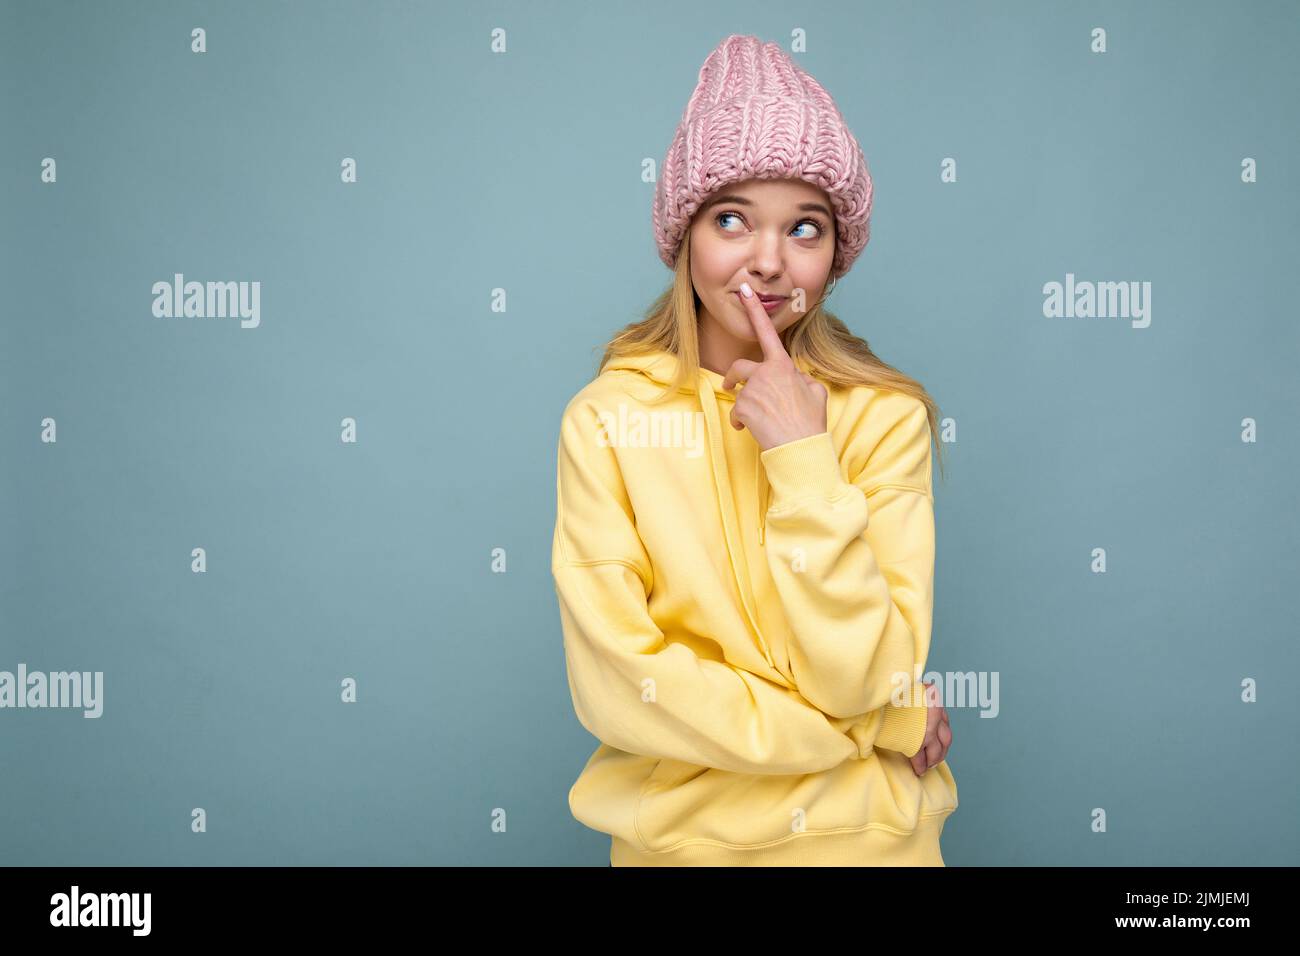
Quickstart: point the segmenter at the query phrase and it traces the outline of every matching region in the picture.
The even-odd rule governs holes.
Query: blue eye
[[[796,229],[801,226],[807,225],[817,229],[816,235],[810,235],[796,236],[796,238],[802,238],[813,239],[820,238],[823,228],[821,224],[818,220],[810,219],[805,219],[796,224]],[[728,231],[725,221],[729,217],[738,219],[742,218],[737,213],[730,211],[725,211],[718,214],[715,218],[715,223],[721,228]]]

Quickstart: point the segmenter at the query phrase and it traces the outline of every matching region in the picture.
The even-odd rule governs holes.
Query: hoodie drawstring
[[[702,370],[698,376],[697,392],[704,415],[708,440],[711,466],[724,529],[729,561],[749,621],[768,665],[775,670],[776,664],[758,626],[753,597],[749,590],[749,570],[742,542],[736,528],[736,510],[729,479],[729,472],[725,456],[717,400],[712,383]],[[764,502],[760,509],[760,544],[765,534],[766,499],[770,490],[760,462],[757,468],[756,480],[765,489],[759,500]]]

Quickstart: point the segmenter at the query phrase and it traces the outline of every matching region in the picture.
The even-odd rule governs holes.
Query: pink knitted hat
[[[731,35],[709,54],[662,165],[656,187],[652,218],[661,259],[673,269],[683,236],[698,206],[722,185],[752,178],[799,178],[826,190],[836,215],[837,243],[830,278],[842,276],[868,242],[873,186],[863,153],[829,94],[776,44],[745,35]]]

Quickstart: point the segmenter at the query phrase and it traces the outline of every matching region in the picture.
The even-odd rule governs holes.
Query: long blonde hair
[[[920,400],[925,406],[942,479],[944,473],[942,448],[938,438],[938,405],[920,383],[879,359],[865,340],[853,334],[824,304],[835,284],[833,279],[824,289],[820,298],[801,318],[779,334],[785,349],[799,368],[822,381],[848,387],[858,385],[904,393]],[[699,367],[699,356],[697,299],[690,273],[690,233],[688,229],[679,250],[672,284],[654,300],[643,320],[626,325],[607,343],[596,374],[599,375],[614,358],[663,350],[676,354],[678,364],[675,379],[651,404],[667,399],[681,387],[693,383]]]

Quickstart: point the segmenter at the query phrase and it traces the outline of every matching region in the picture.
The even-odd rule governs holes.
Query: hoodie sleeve
[[[557,469],[557,520],[553,545],[552,569],[561,617],[568,680],[576,714],[583,726],[602,742],[621,750],[747,774],[803,774],[829,769],[850,758],[869,755],[876,736],[889,730],[882,714],[860,715],[858,722],[842,730],[798,692],[726,662],[701,657],[683,642],[669,642],[647,609],[653,568],[639,534],[613,449],[601,446],[594,436],[594,410],[571,403],[562,420]]]
[[[790,664],[796,686],[809,701],[832,717],[878,711],[885,731],[876,745],[911,755],[918,751],[925,731],[924,687],[916,678],[924,669],[931,636],[935,539],[930,457],[931,434],[925,404],[903,395],[905,410],[876,438],[862,430],[850,437],[846,461],[864,461],[846,480],[829,431],[771,448],[760,454],[774,496],[767,514],[766,557],[791,627]]]

